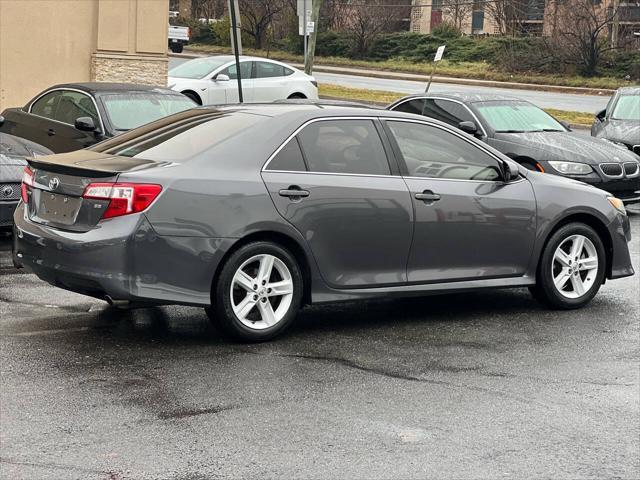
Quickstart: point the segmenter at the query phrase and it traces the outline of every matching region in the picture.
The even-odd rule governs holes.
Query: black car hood
[[[629,121],[625,120],[617,120],[611,119],[602,129],[598,134],[598,138],[605,138],[612,141],[624,143],[628,145],[640,145],[640,122]]]
[[[0,132],[0,155],[3,155],[7,157],[30,157],[36,155],[48,155],[53,153],[52,151],[34,142],[6,133]]]
[[[527,133],[495,133],[495,139],[513,145],[518,152],[523,149],[535,151],[533,158],[539,161],[561,160],[568,161],[577,161],[593,165],[606,162],[621,162],[636,161],[637,157],[627,149],[609,143],[603,140],[571,132],[529,132]]]

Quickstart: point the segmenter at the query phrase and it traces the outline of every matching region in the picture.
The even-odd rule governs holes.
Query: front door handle
[[[48,136],[54,136],[56,132],[55,131],[53,128],[49,128],[47,131]]]
[[[291,186],[287,189],[283,189],[279,190],[279,195],[284,197],[288,197],[294,199],[298,199],[310,196],[310,191],[300,189],[300,187],[296,186]]]
[[[430,203],[441,200],[441,196],[438,194],[433,193],[431,190],[426,190],[421,193],[416,193],[415,196],[416,199],[424,201],[426,203]]]

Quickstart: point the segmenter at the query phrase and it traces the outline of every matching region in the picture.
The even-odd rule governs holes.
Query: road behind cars
[[[0,242],[0,358],[1,364],[0,414],[1,476],[8,478],[184,478],[222,477],[371,478],[605,477],[638,478],[640,474],[639,316],[639,275],[606,284],[589,308],[563,313],[544,309],[524,290],[504,291],[340,305],[304,310],[288,335],[267,344],[241,345],[226,343],[211,327],[201,308],[169,307],[124,312],[107,308],[104,303],[54,288],[11,266],[7,239]],[[634,268],[640,266],[640,214],[631,217],[633,239],[630,246]]]

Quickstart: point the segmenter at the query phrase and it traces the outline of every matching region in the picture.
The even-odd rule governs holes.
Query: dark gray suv
[[[53,285],[100,298],[117,305],[181,304],[202,306],[225,331],[242,340],[259,342],[280,333],[293,321],[301,305],[344,300],[457,291],[491,287],[530,287],[534,295],[555,308],[578,308],[590,301],[604,281],[634,274],[626,242],[630,239],[629,223],[622,201],[583,183],[526,170],[487,145],[443,123],[404,113],[335,105],[270,104],[195,109],[176,114],[81,151],[33,159],[24,177],[24,197],[15,214],[16,231],[14,249],[16,260]]]

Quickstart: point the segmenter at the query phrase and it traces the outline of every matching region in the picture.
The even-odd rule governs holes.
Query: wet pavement
[[[291,330],[282,338],[260,345],[233,345],[217,335],[201,309],[176,307],[121,311],[107,307],[105,303],[54,288],[11,265],[7,238],[0,245],[0,478],[193,479],[229,477],[345,478],[640,478],[640,276],[608,282],[590,306],[579,311],[557,312],[544,309],[524,290],[507,290],[411,299],[342,304],[304,310]],[[630,245],[635,269],[640,271],[640,213],[631,216],[634,239]]]

